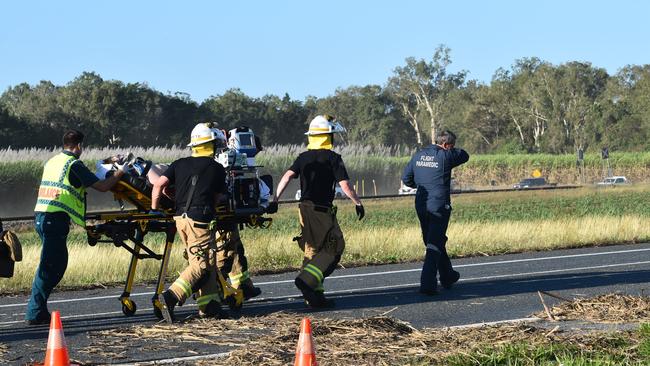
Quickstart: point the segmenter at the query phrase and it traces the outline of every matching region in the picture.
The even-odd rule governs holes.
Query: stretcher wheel
[[[129,299],[123,299],[122,302],[122,311],[125,316],[131,316],[135,314],[137,310],[137,308],[136,303]]]
[[[153,310],[154,315],[160,320],[164,319],[163,318],[163,315],[161,309],[154,305]]]

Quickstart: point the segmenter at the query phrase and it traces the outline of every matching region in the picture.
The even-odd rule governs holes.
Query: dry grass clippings
[[[0,362],[4,362],[9,351],[9,347],[6,345],[2,343],[0,343]]]
[[[571,331],[538,327],[525,324],[490,326],[466,329],[416,329],[406,322],[383,316],[358,319],[338,319],[322,318],[315,316],[312,320],[312,330],[318,360],[321,365],[397,365],[417,363],[440,364],[448,357],[454,355],[487,352],[491,349],[523,342],[528,349],[551,344],[561,344],[575,347],[585,352],[625,352],[625,348],[609,349],[620,340],[621,333],[615,334],[600,332]],[[196,319],[172,325],[137,326],[116,330],[98,332],[91,335],[93,353],[100,352],[105,357],[118,358],[124,355],[125,350],[137,344],[140,349],[154,352],[158,349],[179,349],[189,355],[198,353],[192,349],[198,344],[222,346],[221,350],[230,350],[229,357],[196,362],[207,365],[284,365],[293,363],[298,336],[301,314],[276,313],[263,316],[242,318],[235,320],[212,320]],[[639,336],[634,332],[623,332],[626,339],[633,343]]]
[[[553,306],[550,310],[550,314],[558,320],[584,320],[592,322],[605,323],[627,323],[650,322],[650,297],[644,296],[634,296],[622,294],[605,294],[590,298],[582,298],[576,299],[570,302],[566,302]],[[541,312],[535,315],[541,318],[548,318],[547,312]]]

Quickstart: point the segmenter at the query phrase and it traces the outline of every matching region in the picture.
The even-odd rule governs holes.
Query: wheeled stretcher
[[[161,261],[154,295],[151,299],[155,315],[162,320],[161,306],[157,296],[164,291],[165,281],[171,250],[176,232],[176,228],[173,216],[173,202],[168,198],[161,200],[161,206],[165,211],[163,216],[150,214],[151,202],[151,186],[144,177],[147,173],[146,169],[138,174],[125,174],[122,178],[111,190],[115,199],[121,203],[122,211],[101,213],[85,217],[98,223],[86,224],[89,245],[93,246],[99,243],[111,243],[126,250],[132,254],[123,291],[119,298],[123,313],[127,316],[135,315],[137,308],[136,303],[130,297],[134,281],[138,260],[153,259]],[[265,208],[260,203],[256,171],[229,171],[228,182],[229,197],[226,203],[216,207],[217,215],[217,227],[229,227],[236,223],[239,227],[266,228],[270,226],[272,219],[264,216]],[[240,309],[243,302],[243,291],[233,288],[217,270],[220,285],[222,302],[234,310]],[[157,253],[145,244],[144,237],[151,232],[165,233],[165,244],[162,253]],[[217,239],[226,237],[226,231],[217,229]],[[135,209],[124,210],[124,203],[130,203]],[[273,183],[265,181],[267,185]]]

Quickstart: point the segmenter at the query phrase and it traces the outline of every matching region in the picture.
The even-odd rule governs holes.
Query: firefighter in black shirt
[[[198,291],[196,300],[201,315],[219,318],[228,316],[221,308],[221,291],[216,260],[216,247],[214,227],[210,224],[216,217],[215,207],[226,191],[225,181],[226,175],[224,168],[213,159],[216,144],[225,142],[225,137],[219,135],[206,124],[200,123],[192,130],[190,146],[192,150],[192,157],[184,158],[174,161],[161,177],[155,182],[152,194],[151,210],[158,210],[160,196],[164,188],[172,184],[175,186],[176,228],[184,244],[188,259],[188,265],[172,285],[166,291],[159,295],[163,315],[166,321],[171,323],[174,319],[174,306],[181,304],[194,293]]]
[[[308,305],[315,308],[334,307],[334,302],[324,296],[323,282],[334,270],[341,258],[345,245],[344,238],[336,218],[336,208],[333,204],[336,182],[340,185],[345,194],[355,203],[357,215],[360,221],[365,214],[364,208],[354,189],[350,184],[346,168],[340,155],[332,151],[334,133],[342,133],[346,130],[329,115],[319,115],[312,120],[307,133],[309,141],[308,151],[301,153],[279,182],[275,199],[276,204],[291,179],[300,177],[301,197],[299,206],[301,234],[297,241],[304,252],[302,269],[295,281],[296,286],[300,289]]]

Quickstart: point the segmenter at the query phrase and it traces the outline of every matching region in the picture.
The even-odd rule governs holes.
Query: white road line
[[[489,322],[484,322],[468,324],[453,326],[442,328],[452,330],[456,329],[460,329],[475,328],[479,327],[497,325],[504,324],[521,323],[538,322],[544,320],[537,317],[529,317],[527,318],[521,318],[504,320]]]
[[[82,301],[102,300],[107,299],[117,299],[121,294],[102,296],[80,298],[67,299],[55,300],[48,300],[48,304],[62,303]],[[27,303],[21,303],[19,304],[10,304],[0,305],[0,308],[23,306],[27,305]],[[145,293],[139,293],[131,294],[130,297],[140,296],[153,295],[155,292],[147,292]]]
[[[173,358],[156,360],[139,362],[118,364],[109,364],[115,366],[142,366],[153,365],[174,364],[182,362],[196,361],[201,360],[213,359],[227,357],[231,352],[222,352],[224,353],[219,353],[203,355],[192,356]]]
[[[519,259],[490,262],[477,263],[454,265],[455,268],[486,266],[498,265],[515,263],[532,262],[548,260],[567,259],[607,255],[624,254],[642,252],[649,252],[650,248],[634,249],[618,251],[611,251],[595,253],[588,253],[560,256],[554,256],[537,258]],[[419,272],[420,268],[400,270],[365,273],[334,276],[328,277],[328,280],[374,276],[389,275],[402,273]],[[53,300],[48,301],[48,304],[65,303],[69,302],[88,301],[111,299],[119,298],[120,294],[116,294],[112,296],[100,296],[80,298]],[[293,283],[295,280],[277,280],[279,281],[255,282],[258,286],[279,284],[286,283]],[[0,305],[0,308],[19,307],[24,306],[28,303],[16,303]],[[155,292],[146,292],[144,293],[134,293],[130,295],[131,297],[142,296],[151,296]]]
[[[569,259],[579,257],[584,257],[605,255],[618,254],[623,254],[637,252],[646,252],[650,251],[650,247],[645,249],[638,249],[622,251],[613,251],[597,253],[590,253],[561,256],[556,256],[537,258],[507,260],[492,262],[475,263],[454,265],[454,268],[459,268],[474,267],[507,264],[538,261],[562,259]],[[336,276],[328,277],[327,280],[336,279],[373,276],[413,272],[418,272],[422,270],[419,267],[414,269],[400,270],[368,273]],[[293,280],[288,281],[279,281],[282,282],[293,282]],[[268,282],[268,284],[276,283],[280,282]],[[255,283],[260,285],[266,283]]]
[[[609,268],[618,267],[635,266],[639,265],[650,264],[650,261],[633,262],[584,267],[568,268],[554,270],[527,272],[510,274],[487,276],[477,277],[473,277],[462,279],[458,282],[464,282],[484,280],[490,280],[502,278],[515,277],[567,272]],[[398,288],[406,288],[418,286],[419,282],[405,284],[381,286],[331,291],[326,292],[330,295],[340,295],[354,293],[366,292],[376,290],[386,290]],[[295,298],[299,298],[299,295],[287,295],[275,297],[265,298],[249,302],[251,305],[268,301],[279,300],[283,300]],[[63,319],[72,318],[93,317],[99,315],[104,315],[119,314],[122,312],[116,311],[115,312],[99,313],[74,315],[62,317]],[[9,322],[0,322],[0,326],[21,323],[24,321],[11,321]],[[141,310],[144,311],[152,310],[153,308]],[[195,304],[189,304],[186,306],[195,306]]]

